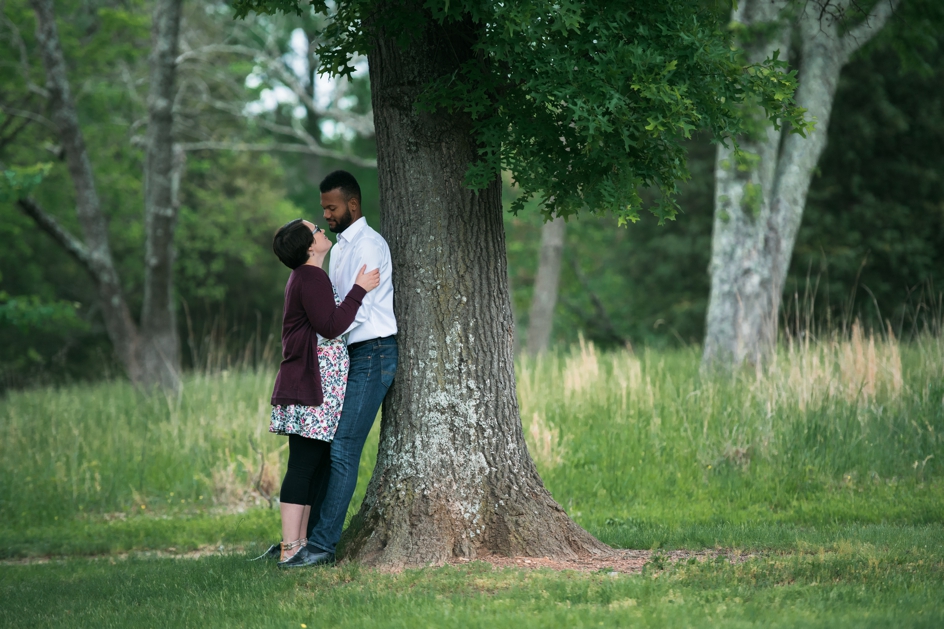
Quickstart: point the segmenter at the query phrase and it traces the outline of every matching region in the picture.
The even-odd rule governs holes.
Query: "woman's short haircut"
[[[349,172],[342,170],[336,170],[325,177],[320,184],[320,192],[326,193],[339,188],[346,202],[353,198],[357,198],[359,203],[361,200],[361,191],[358,183],[355,177]]]
[[[273,241],[273,250],[282,263],[293,270],[304,264],[308,259],[308,249],[313,241],[313,235],[310,229],[299,219],[295,219],[279,228],[275,235]]]

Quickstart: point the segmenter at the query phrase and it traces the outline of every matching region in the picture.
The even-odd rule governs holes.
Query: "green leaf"
[[[8,169],[0,173],[0,202],[15,202],[30,195],[33,189],[41,183],[43,179],[51,171],[52,163],[39,163],[31,166]]]

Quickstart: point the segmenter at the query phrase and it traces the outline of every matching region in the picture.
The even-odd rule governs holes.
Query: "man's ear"
[[[351,213],[357,215],[358,219],[362,214],[360,200],[356,197],[352,197],[348,202]]]

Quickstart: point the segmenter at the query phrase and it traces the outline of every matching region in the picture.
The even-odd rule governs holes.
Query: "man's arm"
[[[367,271],[380,269],[381,277],[381,283],[390,276],[389,260],[384,261],[383,251],[372,238],[362,238],[352,245],[351,257],[348,262],[348,269],[355,274],[365,265]],[[370,318],[377,291],[372,291],[364,297],[353,322],[345,332],[349,333]],[[353,283],[354,277],[348,279]]]

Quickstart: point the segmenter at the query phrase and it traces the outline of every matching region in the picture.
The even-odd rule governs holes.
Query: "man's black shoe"
[[[335,554],[327,551],[312,552],[306,547],[302,547],[297,553],[290,558],[276,565],[286,568],[303,567],[310,567],[322,565],[333,565],[335,562]]]
[[[265,559],[269,559],[278,558],[280,555],[280,545],[281,544],[277,543],[270,546],[269,549],[259,556],[249,560],[250,561],[256,561]]]

